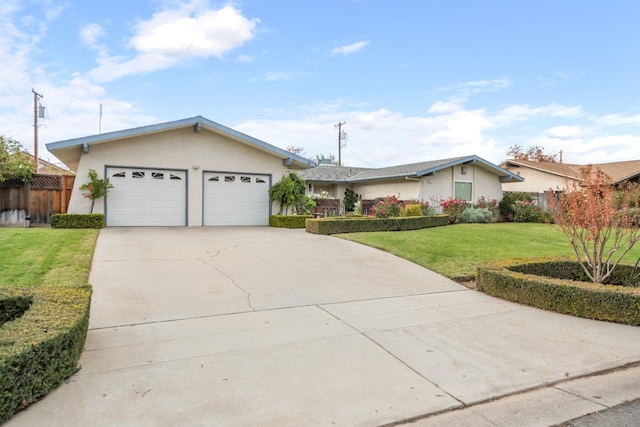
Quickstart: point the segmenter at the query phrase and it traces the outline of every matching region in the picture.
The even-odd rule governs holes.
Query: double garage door
[[[114,187],[110,190],[106,199],[106,221],[108,226],[187,226],[187,195],[188,187],[187,170],[137,168],[107,167],[107,175]],[[268,193],[270,180],[268,175],[205,172],[203,182],[203,225],[267,225],[270,205]]]

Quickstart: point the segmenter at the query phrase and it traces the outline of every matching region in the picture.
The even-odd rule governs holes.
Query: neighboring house
[[[544,204],[545,200],[544,194],[551,190],[555,192],[563,191],[568,183],[576,183],[580,181],[581,171],[588,165],[580,165],[561,163],[542,162],[523,160],[506,160],[501,166],[505,169],[525,179],[523,183],[503,183],[502,188],[504,192],[524,192],[533,195],[538,195],[538,199]],[[628,182],[640,183],[640,160],[593,164],[593,168],[599,168],[611,178],[611,185],[617,185]]]
[[[477,156],[467,156],[380,168],[363,168],[323,165],[302,171],[298,174],[308,183],[311,194],[326,191],[336,198],[342,199],[347,187],[361,195],[362,199],[372,199],[394,195],[401,200],[415,199],[427,201],[438,208],[440,200],[455,197],[473,202],[484,196],[489,199],[502,200],[502,182],[522,182],[523,178]]]
[[[38,163],[38,174],[53,175],[59,175],[64,176],[68,175],[70,176],[74,175],[73,171],[64,168],[42,159],[43,158],[39,158]],[[19,154],[33,164],[34,160],[34,156],[27,152],[22,152]]]
[[[105,199],[96,202],[94,213],[104,213],[106,226],[191,226],[214,225],[267,225],[273,207],[268,195],[269,188],[287,173],[315,166],[314,162],[202,117],[198,116],[185,119],[47,144],[47,149],[78,174],[68,209],[68,213],[89,213],[90,201],[83,197],[80,187],[86,180],[90,169],[96,170],[100,178],[107,177],[113,186]]]

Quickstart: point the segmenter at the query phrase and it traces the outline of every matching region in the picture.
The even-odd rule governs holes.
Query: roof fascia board
[[[498,173],[500,182],[516,181],[523,182],[525,179],[501,167],[491,163],[475,155],[471,156],[461,158],[430,168],[419,171],[415,174],[418,176],[424,176],[433,175],[437,172],[457,165],[476,164],[480,163],[482,165]]]
[[[270,152],[284,159],[291,159],[292,162],[311,167],[317,166],[314,162],[310,160],[294,154],[257,139],[245,134],[212,121],[201,116],[194,117],[134,128],[60,141],[46,144],[47,149],[50,151],[63,148],[78,146],[87,147],[92,144],[105,142],[133,137],[191,126],[195,126],[194,131],[199,124],[206,127],[214,131],[225,134],[243,142],[253,145],[260,148],[265,151]]]
[[[506,163],[514,165],[520,167],[526,167],[537,171],[570,179],[579,179],[579,177],[565,174],[547,169],[533,166],[532,165],[520,163],[516,161],[511,160],[507,160]],[[573,165],[572,166],[584,167],[585,166]]]

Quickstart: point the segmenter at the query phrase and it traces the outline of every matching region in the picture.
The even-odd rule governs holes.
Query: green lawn
[[[461,224],[410,231],[394,232],[354,233],[337,235],[338,237],[368,245],[397,255],[450,278],[462,278],[474,276],[477,268],[481,262],[507,258],[520,258],[564,255],[573,256],[573,251],[568,238],[553,225],[525,223],[494,223],[490,224]],[[632,264],[640,257],[640,242],[625,258],[625,262]]]
[[[31,285],[35,284],[50,285],[77,286],[86,285],[98,231],[93,229],[61,229],[39,228],[0,228],[0,286],[15,285]]]

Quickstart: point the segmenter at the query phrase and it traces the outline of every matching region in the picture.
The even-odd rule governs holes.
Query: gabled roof
[[[397,179],[408,177],[418,178],[424,176],[432,175],[441,170],[458,165],[473,164],[490,171],[499,176],[501,182],[517,181],[522,182],[523,178],[511,172],[485,160],[475,155],[401,165],[379,168],[354,168],[342,166],[321,166],[299,172],[298,175],[307,181],[339,183],[354,183],[378,180]]]
[[[580,180],[581,172],[587,165],[530,161],[526,160],[506,160],[503,165],[510,166],[510,165],[524,167],[575,180]],[[636,178],[640,176],[640,160],[635,160],[631,161],[626,161],[596,164],[592,164],[593,168],[598,168],[610,177],[613,185],[619,183]]]
[[[73,170],[76,170],[83,151],[88,151],[91,145],[107,143],[119,140],[162,132],[181,128],[192,127],[196,133],[204,129],[227,136],[239,142],[276,156],[282,158],[286,165],[293,167],[306,168],[315,166],[314,162],[279,148],[240,132],[200,116],[189,118],[156,124],[72,139],[54,142],[46,144],[47,149]]]

